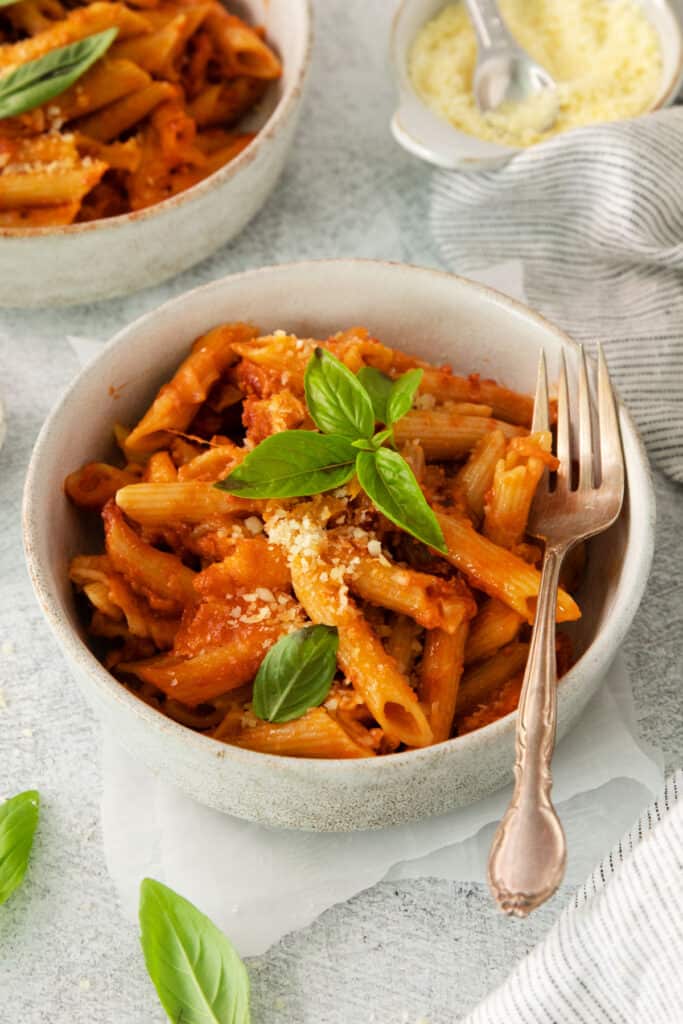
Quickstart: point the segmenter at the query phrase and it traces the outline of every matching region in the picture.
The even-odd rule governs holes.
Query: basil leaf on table
[[[393,523],[426,544],[443,552],[447,550],[443,534],[434,513],[428,504],[410,467],[398,453],[387,448],[381,448],[373,453],[362,451],[357,454],[356,471],[360,485],[376,507]]]
[[[284,722],[299,718],[311,708],[319,706],[327,696],[337,667],[336,657],[339,641],[337,628],[325,625],[313,625],[305,627],[283,637],[269,650],[262,662],[254,681],[253,700],[253,711],[257,717],[270,722]]]
[[[312,419],[322,432],[355,439],[372,435],[375,419],[370,398],[356,376],[334,356],[326,350],[318,347],[307,364],[304,381],[307,406]]]
[[[388,424],[388,403],[394,383],[390,377],[373,367],[365,366],[358,371],[357,378],[365,389],[370,397],[376,421],[384,424]]]
[[[0,119],[17,116],[32,110],[64,92],[79,78],[105,53],[117,35],[118,28],[111,28],[49,52],[43,56],[19,66],[0,78]]]
[[[397,422],[411,409],[414,397],[420,385],[423,375],[423,370],[418,368],[410,370],[394,381],[387,403],[387,412],[388,418],[385,422],[390,426]]]
[[[39,793],[31,789],[7,800],[0,807],[0,905],[4,903],[20,885],[24,878],[28,864],[39,814]]]
[[[148,972],[155,986],[162,1005],[173,1024],[249,1024],[249,981],[246,969],[229,940],[209,919],[187,900],[157,881],[147,878],[141,883],[139,916],[141,928],[141,942]]]
[[[229,476],[214,486],[244,498],[283,498],[314,495],[341,486],[353,477],[356,452],[347,438],[301,430],[292,430],[271,435],[259,444]]]

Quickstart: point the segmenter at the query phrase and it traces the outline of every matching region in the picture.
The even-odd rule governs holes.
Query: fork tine
[[[585,350],[582,344],[580,350],[579,385],[579,483],[578,488],[580,492],[592,489],[594,480],[593,465],[594,460],[593,449],[593,435],[591,417],[591,399],[588,379]]]
[[[541,348],[539,359],[537,375],[537,383],[534,404],[531,431],[536,432],[545,431],[549,429],[549,418],[548,399],[547,376],[545,356],[544,350]]]
[[[570,491],[572,474],[571,459],[571,444],[567,371],[565,355],[562,350],[561,359],[561,369],[558,387],[557,432],[557,456],[559,460],[557,475],[556,490],[564,489]]]
[[[623,495],[624,483],[624,459],[615,400],[608,369],[602,346],[598,344],[598,398],[600,433],[601,471],[601,487],[611,487],[618,495]]]

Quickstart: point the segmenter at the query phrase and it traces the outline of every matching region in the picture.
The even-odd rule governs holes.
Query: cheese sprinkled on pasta
[[[500,0],[501,12],[511,32],[528,53],[549,71],[558,84],[558,118],[547,132],[539,131],[539,122],[522,103],[515,109],[482,116],[471,92],[477,53],[476,39],[463,3],[449,5],[422,28],[412,47],[409,64],[410,75],[417,92],[434,111],[462,131],[489,141],[524,147],[574,127],[636,116],[649,109],[658,94],[663,70],[658,35],[634,0]]]

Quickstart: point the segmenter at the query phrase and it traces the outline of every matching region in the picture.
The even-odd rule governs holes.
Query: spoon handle
[[[489,883],[495,898],[505,913],[523,917],[546,900],[555,892],[563,877],[566,858],[566,845],[563,830],[551,801],[551,760],[555,741],[557,706],[556,681],[555,619],[560,567],[567,548],[547,546],[537,610],[519,706],[516,739],[515,785],[512,800],[494,838],[488,864]]]
[[[466,0],[467,9],[477,37],[479,52],[488,51],[517,46],[516,42],[509,31],[500,13],[497,0]]]

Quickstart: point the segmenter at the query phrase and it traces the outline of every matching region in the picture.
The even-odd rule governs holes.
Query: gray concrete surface
[[[318,47],[306,111],[284,179],[266,207],[240,239],[207,262],[162,287],[118,301],[61,311],[0,313],[0,392],[8,413],[8,436],[0,461],[0,683],[7,707],[0,709],[0,797],[36,785],[44,796],[41,826],[27,883],[0,912],[0,1024],[160,1024],[165,1019],[144,969],[135,929],[122,919],[104,862],[98,818],[100,791],[99,730],[73,685],[33,598],[24,567],[20,535],[20,493],[31,447],[44,416],[78,368],[65,336],[73,333],[105,338],[134,317],[193,286],[230,272],[292,258],[361,255],[439,266],[426,226],[430,171],[395,147],[386,130],[393,99],[384,52],[392,2],[318,0]],[[287,938],[251,965],[255,1024],[413,1024],[425,1017],[433,1024],[450,1023],[486,993],[549,927],[568,894],[564,891],[527,923],[505,921],[493,911],[483,886],[428,880],[381,885],[324,914],[311,928]],[[663,748],[669,768],[683,764],[683,721],[680,692],[683,675],[683,543],[682,490],[660,477],[656,561],[648,592],[625,647],[644,739]]]

